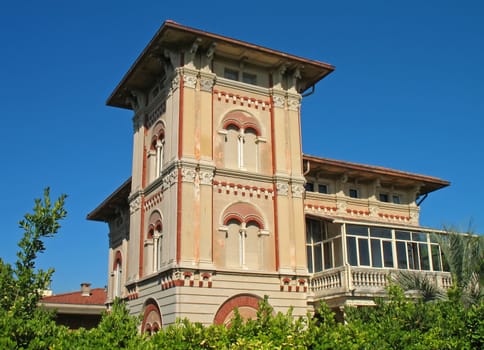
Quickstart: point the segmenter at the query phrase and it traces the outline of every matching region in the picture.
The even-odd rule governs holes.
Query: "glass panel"
[[[324,260],[324,269],[329,269],[333,267],[333,262],[332,255],[333,257],[332,250],[332,246],[331,242],[327,242],[323,244]]]
[[[356,239],[355,237],[347,237],[347,247],[348,261],[351,266],[358,266],[357,259]]]
[[[245,71],[242,75],[242,79],[244,83],[246,83],[256,85],[257,79],[255,74],[245,73]]]
[[[393,203],[398,204],[400,204],[401,203],[400,198],[401,197],[397,195],[393,195],[392,198]]]
[[[373,237],[387,238],[390,239],[392,238],[392,234],[391,229],[387,228],[377,227],[370,227],[370,236]]]
[[[321,242],[322,241],[322,237],[321,222],[316,220],[311,220],[311,229],[312,233],[313,243]]]
[[[440,271],[442,270],[441,265],[441,261],[440,257],[441,257],[440,249],[438,245],[431,245],[432,262],[434,271]]]
[[[311,220],[307,219],[306,222],[306,242],[307,244],[311,244],[312,242],[311,225]]]
[[[429,259],[428,248],[427,244],[425,244],[421,243],[420,245],[419,243],[420,262],[421,269],[424,270],[430,270],[430,263]]]
[[[408,268],[407,263],[406,246],[405,242],[396,242],[397,251],[398,267],[400,269],[406,269]]]
[[[375,267],[382,267],[382,262],[381,245],[380,240],[376,239],[371,239],[371,246],[372,262],[372,266]]]
[[[349,196],[352,198],[358,198],[358,193],[357,189],[349,189]]]
[[[367,226],[351,225],[347,225],[346,231],[348,235],[356,235],[368,237],[368,228]]]
[[[395,236],[397,240],[410,240],[410,232],[406,231],[395,231]]]
[[[426,233],[418,232],[413,232],[412,235],[412,240],[416,241],[427,242],[427,235]]]
[[[224,78],[225,78],[233,80],[238,80],[238,78],[239,72],[235,70],[231,69],[225,68],[224,73]]]
[[[343,264],[343,262],[342,255],[343,257],[342,250],[341,238],[340,237],[333,240],[334,255],[334,259],[335,267],[342,266]]]
[[[383,202],[387,202],[389,201],[388,194],[380,193],[379,196],[379,200]]]
[[[358,238],[359,259],[360,265],[369,266],[370,266],[370,259],[369,252],[368,241],[369,240],[360,238],[359,240]]]
[[[328,192],[327,185],[321,184],[319,184],[318,187],[318,192],[320,193],[327,194]]]
[[[409,268],[412,269],[418,270],[420,269],[419,264],[418,244],[416,243],[412,243],[408,242],[407,245],[408,256]]]
[[[430,242],[433,243],[439,243],[438,240],[438,234],[434,233],[430,233],[429,235],[430,239]]]
[[[318,244],[314,246],[314,271],[317,272],[322,271],[322,257],[321,244]]]
[[[306,183],[305,186],[305,190],[308,191],[313,192],[314,190],[314,184],[312,183]]]
[[[384,263],[384,267],[392,268],[394,267],[393,260],[393,256],[392,245],[390,241],[383,241],[383,253]]]
[[[307,252],[307,259],[308,269],[309,273],[313,273],[313,266],[312,251],[312,247],[310,246],[306,246]]]

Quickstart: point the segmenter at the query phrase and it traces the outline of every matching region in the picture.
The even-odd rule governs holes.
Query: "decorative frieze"
[[[197,81],[197,77],[194,75],[188,74],[184,74],[183,77],[184,87],[191,88],[195,89]]]
[[[178,171],[178,169],[174,168],[176,169],[172,169],[168,174],[167,173],[163,179],[163,187],[164,189],[168,188],[177,183]]]
[[[144,206],[145,210],[148,210],[154,207],[163,200],[163,191],[161,190],[159,191],[151,196],[145,200]]]
[[[195,178],[197,174],[195,168],[183,167],[181,168],[182,180],[184,182],[188,182],[193,183],[195,182]]]
[[[214,174],[213,170],[204,170],[200,169],[199,172],[200,185],[212,185],[213,177],[214,179]]]
[[[244,197],[257,198],[263,198],[268,199],[274,197],[274,192],[272,188],[266,188],[255,186],[239,184],[231,183],[224,181],[220,181],[214,180],[213,182],[214,190],[221,194],[230,194]]]
[[[293,98],[289,98],[288,101],[288,109],[292,111],[299,111],[300,105],[300,99]]]
[[[200,90],[203,91],[212,92],[212,89],[214,85],[215,81],[214,77],[208,77],[202,76],[200,79]]]
[[[305,191],[304,186],[299,184],[293,184],[291,187],[292,192],[292,196],[295,198],[302,198]]]
[[[131,216],[133,214],[141,208],[141,196],[138,195],[138,196],[131,201],[129,205],[130,207],[130,212]]]
[[[288,183],[286,183],[278,182],[276,185],[277,193],[278,195],[287,196],[289,191],[289,187]]]
[[[285,98],[282,96],[276,95],[274,96],[273,97],[273,101],[274,107],[280,108],[284,108],[285,106]]]
[[[261,109],[263,110],[270,109],[270,101],[265,101],[251,97],[243,96],[236,94],[223,91],[215,90],[213,92],[217,97],[218,101],[222,101],[226,103],[231,103],[235,105],[246,106],[250,108]]]

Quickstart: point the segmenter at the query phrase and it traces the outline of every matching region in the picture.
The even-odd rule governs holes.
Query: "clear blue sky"
[[[57,293],[79,289],[80,282],[89,281],[96,287],[104,287],[107,279],[108,225],[85,220],[86,214],[130,176],[132,136],[131,112],[104,106],[106,99],[165,19],[171,19],[186,25],[335,65],[336,71],[317,85],[315,94],[304,99],[302,115],[303,151],[313,155],[382,166],[439,177],[451,181],[451,187],[432,193],[421,206],[421,225],[440,228],[445,224],[466,228],[471,221],[476,232],[484,233],[484,1],[306,1],[302,2],[258,1],[232,2],[222,1],[46,1],[10,1],[0,5],[0,92],[2,131],[0,142],[0,182],[3,186],[0,201],[0,257],[13,263],[21,233],[16,224],[33,205],[33,198],[41,196],[44,187],[50,186],[54,195],[68,193],[67,209],[69,213],[59,235],[47,243],[47,251],[39,261],[39,266],[56,268],[52,288]]]

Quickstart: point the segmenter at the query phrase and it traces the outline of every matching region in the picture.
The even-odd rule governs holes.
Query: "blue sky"
[[[454,224],[465,230],[471,224],[476,232],[484,233],[484,20],[484,3],[480,1],[348,1],[262,2],[192,1],[176,2],[154,1],[10,1],[0,5],[0,91],[2,134],[0,141],[0,181],[3,185],[0,201],[0,257],[13,263],[21,233],[17,223],[33,206],[33,198],[41,196],[44,187],[50,186],[54,196],[66,192],[68,215],[58,236],[48,241],[46,253],[39,258],[39,267],[55,267],[52,289],[57,293],[79,289],[80,282],[89,281],[96,287],[104,287],[107,279],[108,225],[84,220],[86,215],[130,176],[132,136],[131,112],[104,106],[106,99],[165,19],[171,19],[186,25],[335,65],[336,71],[317,85],[315,94],[304,99],[302,114],[303,151],[308,154],[387,167],[439,177],[451,181],[451,186],[431,194],[421,205],[421,225],[438,228]]]

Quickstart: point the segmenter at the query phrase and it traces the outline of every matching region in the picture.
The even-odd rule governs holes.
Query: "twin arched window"
[[[165,159],[165,137],[163,125],[159,124],[160,125],[155,126],[153,134],[154,136],[152,137],[148,154],[149,180],[149,182],[154,181],[162,175],[163,170],[163,166]]]
[[[220,133],[224,135],[224,165],[228,168],[258,172],[260,159],[259,158],[259,143],[262,139],[260,136],[260,128],[257,120],[247,113],[240,111],[234,111],[226,115],[222,123],[223,129]]]

